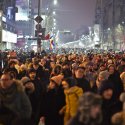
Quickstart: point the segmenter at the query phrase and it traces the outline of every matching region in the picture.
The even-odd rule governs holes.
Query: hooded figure
[[[114,114],[118,112],[122,109],[122,105],[120,101],[115,98],[114,91],[114,87],[112,82],[108,80],[104,80],[106,81],[103,81],[101,87],[100,85],[99,93],[102,97],[103,98],[102,111],[103,117],[103,121],[101,125],[111,125],[111,119]]]
[[[98,95],[93,93],[86,93],[81,97],[80,98],[78,106],[78,109],[76,114],[74,118],[69,121],[68,125],[102,125],[100,124],[102,120],[101,108],[102,100],[101,96]]]

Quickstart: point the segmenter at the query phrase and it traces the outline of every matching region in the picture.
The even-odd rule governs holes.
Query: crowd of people
[[[125,89],[125,53],[109,53],[111,52],[103,53],[83,53],[78,54],[74,53],[68,54],[64,53],[60,54],[56,54],[52,53],[36,54],[33,52],[29,53],[27,57],[22,55],[22,53],[17,55],[13,50],[10,55],[3,58],[0,64],[1,68],[0,73],[0,125],[36,125],[40,124],[49,125],[124,125],[125,121],[125,107],[124,105],[125,97],[124,93]]]

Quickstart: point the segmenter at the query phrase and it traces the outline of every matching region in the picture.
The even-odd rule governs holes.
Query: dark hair
[[[72,77],[67,77],[69,78],[65,78],[61,81],[66,81],[68,83],[69,87],[72,87],[77,85],[77,83],[76,79]]]
[[[32,68],[28,70],[28,72],[29,74],[33,72],[36,73],[36,70]]]

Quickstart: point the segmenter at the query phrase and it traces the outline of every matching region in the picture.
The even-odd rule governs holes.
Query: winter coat
[[[91,91],[91,87],[89,82],[84,78],[76,78],[77,84],[78,87],[83,88],[81,89],[85,92]]]
[[[25,119],[29,119],[31,116],[31,112],[32,110],[30,102],[27,96],[24,91],[24,89],[21,83],[20,82],[15,80],[10,88],[6,89],[2,89],[1,84],[0,87],[0,117],[2,117],[3,113],[5,117],[2,118],[3,121],[7,121],[6,116],[9,114],[5,112],[1,112],[1,110],[5,108],[6,109],[12,113],[13,113],[14,117],[14,118]],[[11,123],[9,124],[11,125]]]
[[[80,88],[76,86],[75,87],[71,87],[70,89],[64,91],[66,98],[65,114],[64,119],[64,125],[66,125],[67,121],[76,115],[77,110],[78,106],[78,103],[79,97],[83,95],[83,90]]]
[[[64,92],[62,88],[62,86],[59,86],[53,89],[48,90],[47,94],[46,92],[44,103],[45,101],[44,110],[44,114],[41,115],[45,117],[45,125],[63,125],[63,115],[59,115],[59,112],[61,109],[65,104],[65,97]]]
[[[40,116],[42,105],[43,107],[43,103],[42,100],[43,102],[44,91],[44,87],[43,87],[41,82],[39,82],[41,81],[36,78],[35,80],[31,80],[31,81],[34,85],[35,89],[35,91],[29,95],[30,101],[31,101],[32,109],[32,118],[30,119],[32,119],[34,123],[38,123],[39,119],[41,116]]]
[[[114,100],[103,100],[102,111],[103,117],[103,121],[101,125],[111,125],[111,119],[114,114],[121,111],[122,109],[122,103],[120,101]]]

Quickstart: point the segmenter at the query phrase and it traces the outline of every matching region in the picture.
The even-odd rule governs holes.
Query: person
[[[124,90],[125,92],[125,72],[124,72],[120,74],[120,78],[121,78],[123,84]]]
[[[34,92],[30,94],[30,99],[32,107],[32,117],[31,117],[33,125],[37,125],[41,116],[40,117],[41,113],[41,107],[42,109],[44,95],[46,91],[45,92],[45,87],[43,83],[37,78],[36,74],[36,70],[32,69],[31,68],[28,72],[28,75],[31,83],[33,83],[35,90]]]
[[[123,84],[121,79],[120,76],[119,72],[116,70],[115,65],[112,64],[108,66],[109,77],[107,78],[111,81],[112,81],[114,88],[114,94],[117,99],[119,99],[119,97],[124,90]]]
[[[66,106],[63,107],[60,111],[60,113],[64,113],[64,125],[66,125],[68,121],[69,120],[75,116],[76,115],[77,107],[78,109],[78,104],[79,96],[80,98],[83,94],[83,92],[82,88],[78,87],[76,83],[76,80],[74,78],[70,77],[66,78],[65,77],[62,81],[62,86],[63,86],[66,99]]]
[[[101,71],[98,75],[98,76],[94,85],[91,89],[91,91],[97,94],[99,89],[102,84],[103,81],[108,79],[109,75],[109,74],[107,70],[103,71]]]
[[[114,88],[113,83],[109,80],[105,80],[104,82],[103,80],[101,87],[100,85],[99,93],[102,97],[103,100],[102,107],[103,120],[101,124],[102,125],[111,125],[111,119],[114,114],[122,110],[122,104],[115,96],[114,92]]]
[[[45,125],[63,125],[63,115],[58,112],[62,109],[61,108],[65,105],[65,100],[64,89],[62,87],[61,82],[63,78],[63,76],[61,75],[57,75],[59,76],[55,76],[50,79],[50,82],[47,89],[47,93],[45,95],[44,106],[45,104],[44,109],[44,113],[41,115],[43,115],[41,119],[45,121],[42,122],[45,122]]]
[[[86,93],[82,96],[80,98],[77,112],[75,116],[69,121],[67,125],[101,125],[102,117],[101,110],[102,100],[101,96],[98,95],[93,93],[88,92]]]
[[[84,76],[85,69],[83,68],[85,67],[78,67],[75,71],[75,78],[77,82],[77,86],[81,88],[82,88],[83,91],[86,92],[90,91],[91,89],[90,83],[88,82]]]
[[[12,79],[11,75],[7,72],[6,72],[1,76],[0,87],[0,118],[0,123],[4,124],[5,125],[26,125],[30,123],[27,123],[31,116],[31,110],[32,112],[31,104],[26,94],[22,85],[19,81],[15,80]]]
[[[121,63],[118,67],[118,71],[120,74],[125,71],[125,58],[122,58],[120,63]]]

